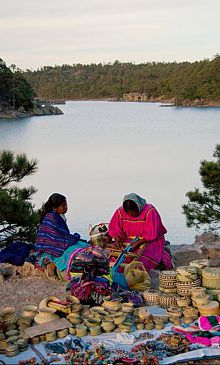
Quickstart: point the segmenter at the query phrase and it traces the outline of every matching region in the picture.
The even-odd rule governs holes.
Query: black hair
[[[66,197],[58,193],[53,193],[48,199],[45,203],[42,208],[42,212],[41,214],[40,221],[41,223],[47,213],[52,212],[54,208],[58,208],[62,203],[66,202]]]
[[[125,212],[132,211],[138,211],[139,213],[139,209],[138,206],[134,201],[130,200],[125,200],[123,203],[123,210],[124,208]]]

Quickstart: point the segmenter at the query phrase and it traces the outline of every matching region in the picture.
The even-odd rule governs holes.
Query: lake
[[[123,196],[131,192],[135,192],[144,197],[157,208],[168,231],[166,238],[173,244],[192,243],[196,233],[194,229],[187,228],[185,217],[182,213],[182,205],[187,201],[185,197],[186,192],[201,186],[199,171],[200,161],[204,159],[211,160],[215,145],[220,142],[220,108],[204,108],[162,107],[157,103],[141,103],[94,101],[70,101],[60,107],[63,111],[64,115],[36,117],[12,120],[0,120],[0,149],[10,149],[17,153],[26,153],[29,158],[35,158],[39,161],[37,173],[24,179],[23,186],[33,185],[39,190],[33,197],[33,202],[38,209],[52,192],[60,192],[67,197],[69,209],[67,215],[68,224],[71,230],[81,233],[83,238],[88,238],[89,224],[95,225],[100,222],[108,222],[115,209],[122,203]]]

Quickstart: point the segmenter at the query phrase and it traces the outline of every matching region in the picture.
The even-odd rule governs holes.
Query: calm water
[[[211,159],[216,144],[220,142],[220,108],[160,108],[158,103],[120,103],[100,101],[74,101],[60,106],[65,115],[36,117],[14,120],[0,120],[0,149],[6,148],[21,153],[25,152],[29,158],[37,158],[39,162],[39,168],[37,174],[24,179],[24,185],[34,185],[39,191],[32,197],[36,207],[40,207],[52,192],[60,192],[67,196],[69,208],[67,216],[69,226],[71,230],[80,232],[84,238],[88,238],[88,230],[89,224],[96,224],[100,222],[108,222],[116,207],[120,205],[124,194],[135,192],[142,196],[155,205],[161,215],[168,232],[166,237],[172,244],[191,243],[196,233],[193,229],[187,228],[181,206],[186,201],[185,192],[201,186],[199,172],[200,160],[205,159]]]

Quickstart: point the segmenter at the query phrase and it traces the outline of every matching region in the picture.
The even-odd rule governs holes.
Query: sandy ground
[[[66,290],[66,284],[60,281],[56,282],[52,282],[45,275],[41,276],[32,276],[24,277],[20,276],[10,277],[3,282],[0,286],[0,310],[8,306],[15,306],[17,311],[22,311],[22,305],[28,304],[37,305],[39,304],[41,300],[49,296],[55,296],[61,299],[65,298]]]

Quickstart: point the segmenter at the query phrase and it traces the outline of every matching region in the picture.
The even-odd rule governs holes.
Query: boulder
[[[220,240],[218,241],[213,242],[209,243],[206,243],[202,248],[203,251],[207,252],[207,255],[209,259],[215,259],[220,258]]]
[[[173,253],[173,262],[175,267],[183,266],[188,265],[191,261],[196,260],[207,258],[208,258],[207,254],[203,252],[201,248],[193,245],[180,245]]]
[[[195,243],[197,244],[201,244],[214,242],[219,240],[220,238],[219,236],[211,232],[206,232],[200,235],[195,237]]]

